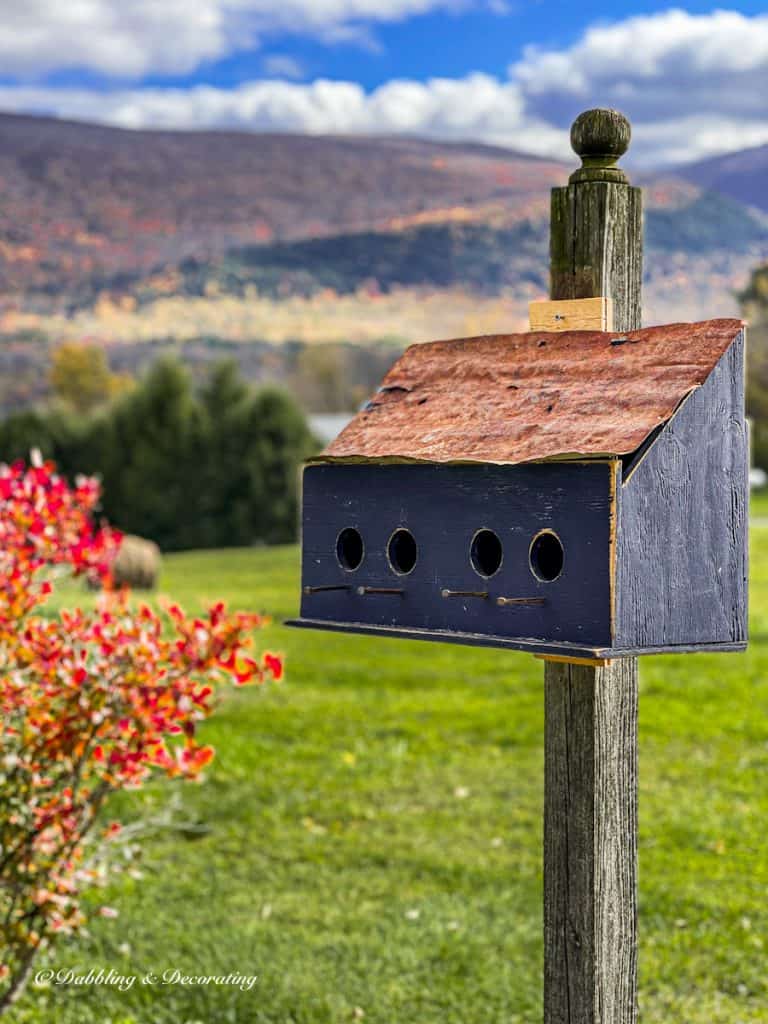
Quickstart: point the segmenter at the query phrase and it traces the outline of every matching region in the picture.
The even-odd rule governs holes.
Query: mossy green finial
[[[596,108],[581,113],[573,123],[570,134],[572,149],[582,158],[582,166],[569,177],[570,184],[587,181],[604,181],[628,183],[626,173],[615,165],[628,148],[631,136],[631,125],[624,115],[614,109]]]

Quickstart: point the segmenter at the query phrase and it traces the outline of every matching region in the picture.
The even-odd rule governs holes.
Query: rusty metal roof
[[[694,323],[681,323],[633,331],[626,334],[582,331],[491,336],[414,345],[395,363],[372,400],[322,453],[320,460],[410,460],[430,462],[478,462],[509,464],[575,456],[625,455],[637,450],[656,427],[668,420],[688,394],[703,383],[744,325],[739,319],[723,319]]]

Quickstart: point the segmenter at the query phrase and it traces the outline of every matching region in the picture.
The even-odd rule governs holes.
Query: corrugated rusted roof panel
[[[411,346],[383,379],[381,390],[327,448],[320,459],[407,459],[432,462],[482,462],[508,464],[570,456],[624,455],[635,451],[656,427],[669,419],[685,396],[702,384],[744,325],[735,318],[668,325],[620,334],[597,332],[532,333],[436,342]]]

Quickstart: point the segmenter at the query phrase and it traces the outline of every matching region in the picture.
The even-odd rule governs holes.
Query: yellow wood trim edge
[[[534,654],[535,659],[554,662],[595,667],[605,667],[611,665],[613,659],[601,658],[597,658],[593,659],[580,657],[571,657],[566,655]]]

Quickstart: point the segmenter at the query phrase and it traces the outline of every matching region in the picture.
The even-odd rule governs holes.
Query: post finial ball
[[[600,180],[627,181],[626,174],[614,165],[628,149],[631,137],[631,126],[627,118],[618,111],[606,108],[597,108],[582,112],[573,123],[570,135],[572,148],[582,158],[582,167],[571,177],[571,181]]]

